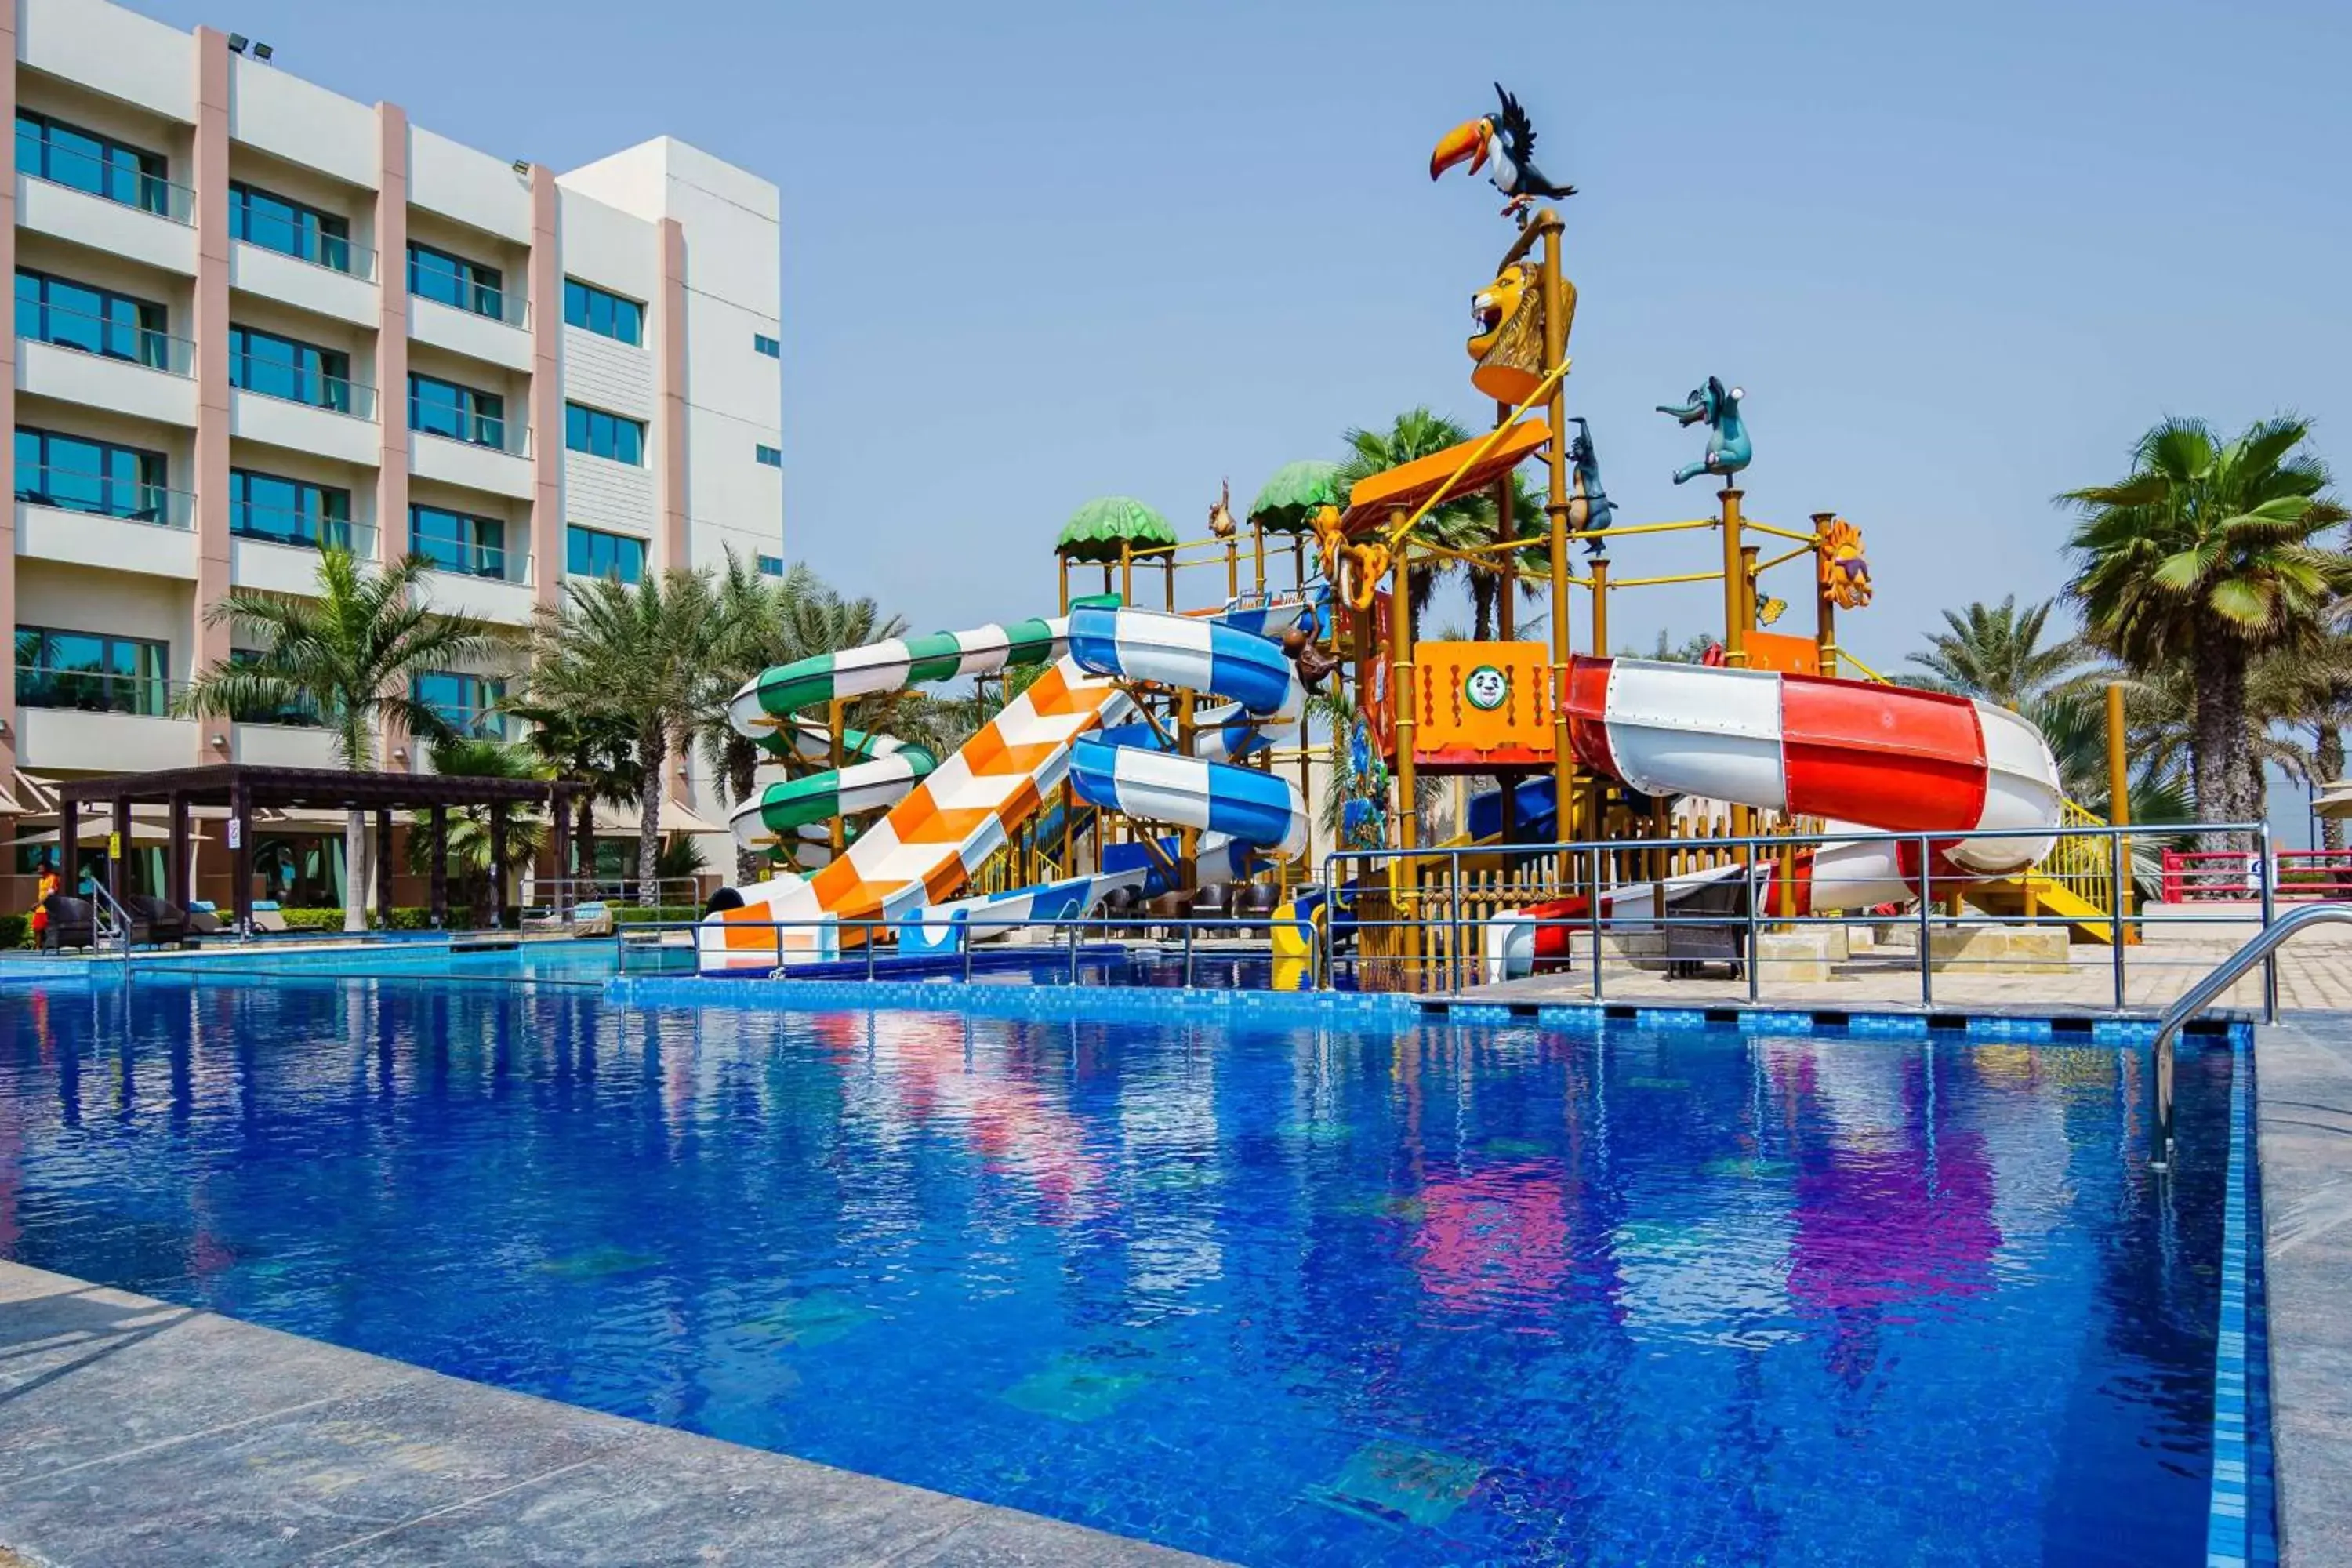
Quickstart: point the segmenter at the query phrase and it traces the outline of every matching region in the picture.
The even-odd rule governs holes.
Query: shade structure
[[[1386,522],[1395,510],[1412,511],[1438,491],[1488,437],[1481,436],[1362,479],[1352,488],[1342,524],[1350,536]],[[1488,486],[1549,442],[1551,432],[1544,420],[1531,416],[1514,425],[1445,491],[1446,499],[1471,496]]]
[[[2352,817],[2352,780],[2340,780],[2325,785],[2313,802],[2311,809],[2317,816],[2331,817]]]
[[[1112,496],[1088,500],[1064,526],[1055,544],[1055,553],[1067,561],[1114,562],[1121,558],[1123,546],[1129,550],[1172,546],[1178,542],[1174,530],[1161,514],[1133,498]]]
[[[594,833],[600,837],[635,837],[640,830],[640,808],[636,802],[619,804],[600,800],[594,804],[593,818]],[[706,820],[676,800],[666,796],[660,804],[657,826],[662,834],[713,835],[729,833],[729,827]]]
[[[1309,458],[1283,466],[1265,483],[1248,510],[1248,521],[1271,532],[1298,532],[1309,530],[1315,513],[1325,506],[1345,506],[1345,497],[1339,480],[1339,464]]]

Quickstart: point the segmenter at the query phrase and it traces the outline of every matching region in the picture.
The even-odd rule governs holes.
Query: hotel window
[[[614,578],[625,584],[636,584],[644,576],[647,544],[641,539],[570,525],[567,533],[566,574],[573,576]]]
[[[471,739],[503,739],[503,727],[499,708],[505,695],[504,680],[452,672],[436,672],[417,676],[413,679],[412,691],[415,700],[436,712],[460,737]]]
[[[772,577],[784,576],[785,563],[780,556],[759,554],[757,558],[757,568],[761,574]]]
[[[289,694],[277,700],[239,703],[230,716],[237,723],[302,727],[318,727],[324,721],[316,700],[305,694]],[[232,667],[247,668],[262,664],[268,657],[261,649],[232,648],[229,660]]]
[[[571,449],[635,466],[643,465],[646,430],[644,422],[576,404],[566,404],[566,446]]]
[[[758,462],[763,465],[778,468],[782,467],[782,454],[779,448],[763,444],[755,444],[755,458]]]
[[[413,241],[408,247],[408,289],[414,294],[495,320],[505,318],[501,271]]]
[[[352,384],[349,379],[349,354],[257,330],[233,325],[230,331],[230,384],[235,387],[343,413],[352,413]]]
[[[410,509],[410,550],[425,556],[440,570],[479,577],[502,578],[507,574],[503,521],[469,515],[433,506],[412,505]]]
[[[347,273],[354,269],[347,220],[240,182],[230,182],[228,216],[231,237]]]
[[[20,426],[15,432],[16,499],[28,503],[78,512],[150,522],[171,522],[165,455],[114,443]]]
[[[21,626],[16,629],[16,699],[21,706],[161,717],[167,712],[168,643],[102,634]]]
[[[16,276],[16,321],[19,336],[154,368],[171,368],[164,306],[110,290],[20,268]]]
[[[644,306],[577,279],[566,279],[564,289],[565,321],[568,324],[633,345],[642,345]]]
[[[170,195],[164,157],[37,113],[19,110],[16,115],[17,172],[156,214],[169,216]]]
[[[230,531],[236,536],[284,544],[310,547],[327,545],[348,550],[352,544],[350,492],[346,489],[233,468],[230,474]]]
[[[781,343],[777,338],[763,334],[754,333],[754,351],[768,357],[781,359]]]
[[[412,372],[409,377],[409,419],[412,428],[477,445],[507,449],[502,395]]]

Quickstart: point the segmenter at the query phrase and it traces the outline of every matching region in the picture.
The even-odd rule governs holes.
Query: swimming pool
[[[2166,1185],[2144,1168],[2145,1051],[2128,1047],[1442,1024],[1256,1026],[1135,1008],[1104,1021],[608,1006],[595,989],[324,981],[197,985],[150,981],[76,994],[0,993],[0,1254],[471,1377],[1245,1562],[2196,1563],[2204,1558],[2234,1051],[2193,1048],[2181,1058],[2181,1172]]]

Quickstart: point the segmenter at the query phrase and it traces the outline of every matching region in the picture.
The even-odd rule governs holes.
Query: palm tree
[[[2316,789],[2343,779],[2347,763],[2345,729],[2352,724],[2352,635],[2336,629],[2306,650],[2275,654],[2263,658],[2248,677],[2249,700],[2257,720],[2284,727],[2290,734],[2271,736],[2268,760],[2277,762],[2289,775]],[[2343,847],[2343,819],[2331,816],[2321,819],[2322,847],[2334,851]]]
[[[1948,631],[1929,634],[1929,650],[1906,656],[1908,662],[1927,671],[1935,686],[2021,712],[2046,694],[2066,686],[2084,663],[2084,650],[2074,638],[2045,644],[2041,640],[2054,603],[2048,600],[2019,611],[2012,595],[1992,607],[1977,601],[1961,611],[1942,611]]]
[[[2331,479],[2325,462],[2304,447],[2310,426],[2300,418],[2283,416],[2257,423],[2226,444],[2201,420],[2169,418],[2147,432],[2136,447],[2133,472],[2118,482],[2068,491],[2059,499],[2083,515],[2069,542],[2078,564],[2066,594],[2082,611],[2088,638],[2143,676],[2179,660],[2187,664],[2197,700],[2190,772],[2198,812],[2208,820],[2249,821],[2256,810],[2260,775],[2248,740],[2247,669],[2264,651],[2309,646],[2334,601],[2352,586],[2352,559],[2320,537],[2352,515],[2326,492]],[[2200,834],[2204,849],[2243,851],[2248,834]]]
[[[1458,423],[1419,405],[1397,416],[1385,432],[1352,427],[1342,437],[1348,450],[1334,483],[1342,491],[1366,478],[1471,439],[1471,432]],[[1491,542],[1494,525],[1491,499],[1475,494],[1451,498],[1432,510],[1413,529],[1413,540],[1453,549]],[[1456,564],[1433,563],[1412,570],[1409,600],[1416,617],[1425,611],[1436,584],[1461,569]],[[1491,573],[1472,573],[1474,605],[1482,591],[1478,580],[1483,578],[1489,626],[1496,579]]]
[[[488,807],[465,807],[447,819],[446,861],[457,876],[460,899],[480,923],[494,874],[502,889],[511,889],[513,878],[532,863],[547,838],[547,825],[532,813],[509,816],[504,837],[504,853],[494,868],[492,862],[494,845]],[[435,772],[448,776],[521,780],[541,776],[541,770],[529,746],[480,738],[455,737],[435,742],[430,752]],[[428,835],[411,833],[406,855],[412,872],[429,873],[432,852]]]
[[[528,726],[524,743],[537,760],[540,775],[584,784],[574,799],[575,820],[572,839],[582,873],[593,873],[595,805],[635,804],[642,796],[642,774],[637,763],[635,733],[625,718],[607,708],[557,701],[539,701],[530,694],[504,704],[504,710]],[[558,877],[574,877],[574,868],[557,867]]]
[[[675,568],[626,586],[614,578],[569,578],[562,604],[541,607],[534,621],[531,689],[540,702],[569,703],[605,712],[633,733],[639,773],[638,900],[643,905],[659,904],[660,810],[671,756],[687,745],[713,686],[709,669],[719,626],[715,596],[709,574]]]
[[[419,586],[432,562],[414,553],[381,571],[364,571],[350,551],[328,545],[321,550],[313,597],[298,598],[250,589],[232,589],[205,613],[208,625],[227,625],[267,646],[257,658],[219,663],[199,674],[177,704],[188,715],[233,720],[240,713],[270,707],[308,707],[328,728],[340,765],[355,772],[373,768],[379,729],[393,722],[421,741],[439,742],[454,733],[444,714],[415,695],[415,679],[420,675],[478,665],[503,647],[503,638],[480,621],[433,612]],[[345,826],[344,929],[355,932],[366,927],[365,834],[362,812],[350,811]]]

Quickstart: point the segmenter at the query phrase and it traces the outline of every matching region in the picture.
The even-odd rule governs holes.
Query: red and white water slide
[[[1648,795],[1688,795],[1825,820],[1825,833],[1857,830],[1932,834],[2004,831],[2016,837],[1929,841],[1929,872],[1937,890],[2027,870],[2053,847],[2063,802],[2054,762],[2038,729],[2016,713],[1979,700],[1912,689],[1809,676],[1617,658],[1576,658],[1569,669],[1565,702],[1577,761]],[[1918,896],[1920,840],[1826,842],[1799,854],[1790,895],[1795,914],[1860,909]],[[1503,917],[1488,933],[1489,974],[1526,973],[1534,957],[1565,950],[1565,927],[1534,928],[1531,920],[1564,920],[1591,912],[1581,897]],[[1601,913],[1612,919],[1663,914],[1683,891],[1742,874],[1738,868],[1603,891]]]

